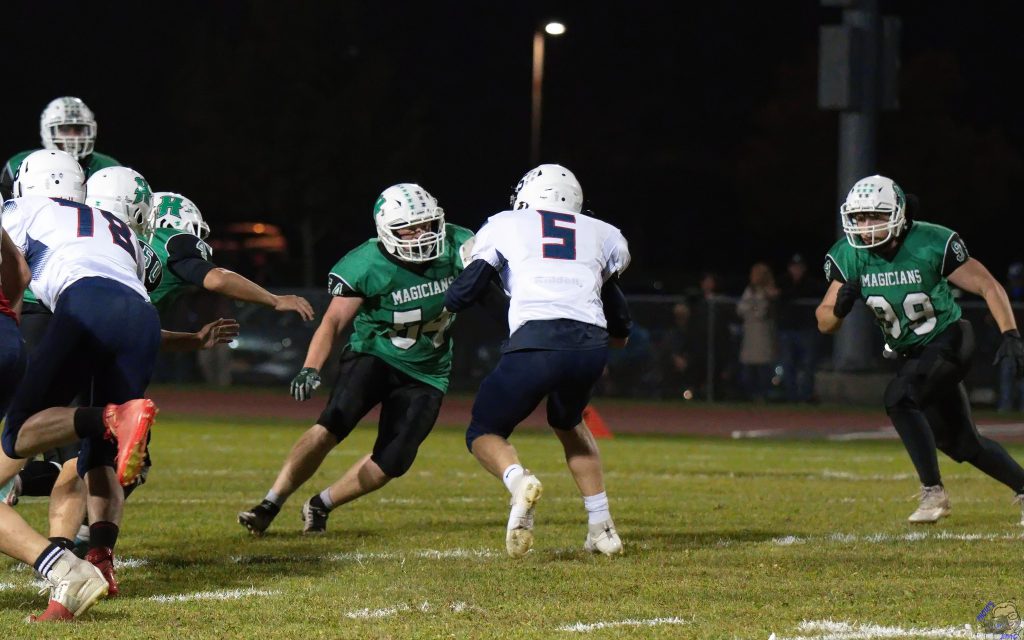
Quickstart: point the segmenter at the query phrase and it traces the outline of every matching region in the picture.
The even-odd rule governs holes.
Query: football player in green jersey
[[[474,236],[469,230],[445,222],[443,211],[431,195],[416,184],[403,183],[388,188],[378,197],[373,213],[378,235],[349,252],[332,268],[327,285],[333,299],[309,346],[304,366],[290,386],[296,400],[307,400],[320,384],[319,372],[339,334],[352,322],[354,331],[342,354],[336,386],[318,421],[294,445],[272,487],[260,504],[239,514],[238,521],[255,535],[263,534],[288,497],[313,475],[331,449],[338,445],[374,406],[381,405],[377,439],[372,452],[361,457],[337,482],[305,502],[301,510],[305,533],[324,533],[330,510],[375,490],[407,472],[436,421],[451,370],[452,342],[447,332],[455,317],[443,309],[445,290],[466,265]]]
[[[973,332],[952,295],[949,284],[982,297],[1004,337],[995,361],[1011,360],[1018,376],[1024,376],[1024,349],[1005,290],[979,261],[971,257],[957,233],[944,227],[912,219],[907,214],[907,196],[892,179],[875,175],[856,182],[841,209],[845,238],[835,243],[825,259],[825,275],[831,284],[816,312],[819,330],[826,334],[837,331],[858,298],[874,313],[885,340],[887,357],[900,359],[898,374],[885,390],[884,405],[917,471],[922,486],[919,506],[909,518],[911,523],[933,523],[950,513],[950,501],[940,477],[936,450],[941,450],[956,462],[967,462],[1014,490],[1017,502],[1024,502],[1024,470],[999,443],[980,435],[973,421],[963,379],[970,366],[974,348]]]
[[[77,159],[82,167],[86,178],[103,168],[121,165],[116,159],[94,150],[97,131],[97,123],[92,111],[82,100],[76,97],[64,96],[52,100],[44,109],[40,118],[40,133],[43,149],[59,149],[67,152]],[[5,200],[11,198],[13,185],[22,161],[35,150],[17,153],[9,159],[0,173],[0,193]]]
[[[162,276],[158,285],[150,294],[151,302],[162,312],[179,296],[191,288],[201,288],[240,301],[260,304],[282,312],[295,311],[306,321],[314,319],[314,312],[306,299],[293,295],[275,295],[239,274],[217,266],[211,261],[212,249],[205,241],[211,230],[193,201],[177,193],[159,192],[153,194],[153,206],[151,212],[153,230],[147,241],[162,265]]]

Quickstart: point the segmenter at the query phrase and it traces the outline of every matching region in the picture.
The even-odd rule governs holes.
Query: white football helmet
[[[881,246],[900,235],[906,225],[906,197],[902,188],[891,179],[880,175],[874,175],[860,180],[853,186],[840,210],[843,228],[850,245],[856,248],[869,248]],[[887,222],[862,227],[856,222],[857,213],[880,213],[887,216]]]
[[[18,169],[12,189],[14,197],[38,196],[60,198],[82,203],[86,199],[85,177],[83,169],[76,159],[64,151],[43,149],[33,152],[24,159]]]
[[[79,160],[93,153],[97,131],[97,124],[93,113],[80,98],[67,96],[53,99],[42,112],[40,120],[40,132],[43,148],[48,149],[59,149],[67,152]]]
[[[197,206],[190,200],[180,194],[169,192],[155,192],[153,196],[153,205],[151,211],[153,228],[174,228],[197,236],[204,241],[210,233],[210,227],[204,220]]]
[[[545,210],[550,209],[578,213],[582,210],[583,198],[581,186],[572,172],[563,166],[555,164],[543,164],[526,173],[514,189],[510,202],[512,209],[521,209],[528,208]]]
[[[146,236],[152,231],[152,218],[150,214],[152,207],[152,193],[149,185],[143,176],[133,169],[118,166],[105,168],[91,176],[86,183],[87,197],[86,204],[111,213],[126,223],[139,235]]]
[[[385,189],[378,198],[374,207],[374,219],[379,240],[388,252],[406,262],[419,263],[430,261],[441,255],[445,249],[445,230],[444,211],[437,203],[436,199],[419,185],[410,183],[400,183]],[[426,229],[417,236],[402,237],[400,230],[418,225],[426,225]]]

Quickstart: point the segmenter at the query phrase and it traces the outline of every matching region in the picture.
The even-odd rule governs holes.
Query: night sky
[[[155,189],[179,191],[196,202],[214,229],[242,220],[280,223],[291,242],[292,259],[273,281],[301,285],[299,222],[308,218],[316,228],[315,284],[339,256],[375,233],[370,213],[377,193],[394,182],[417,181],[438,198],[451,222],[474,228],[507,205],[510,188],[529,167],[531,39],[536,25],[550,16],[564,20],[569,32],[547,41],[542,160],[567,165],[582,182],[587,208],[624,230],[635,256],[624,283],[632,292],[683,292],[706,267],[726,273],[727,288],[738,292],[751,262],[764,258],[780,270],[794,250],[806,254],[814,266],[835,239],[837,114],[816,107],[818,25],[839,22],[841,12],[812,2],[719,2],[688,6],[675,2],[226,2],[6,3],[1,19],[9,63],[0,114],[4,128],[0,156],[39,146],[38,117],[45,103],[60,95],[78,95],[95,111],[99,124],[97,149],[144,173]],[[1023,259],[1020,185],[1024,184],[1024,121],[1018,101],[1024,57],[1016,3],[921,2],[882,2],[883,13],[903,17],[901,109],[881,115],[878,169],[921,197],[922,217],[959,230],[973,254],[1002,278],[1010,261]]]

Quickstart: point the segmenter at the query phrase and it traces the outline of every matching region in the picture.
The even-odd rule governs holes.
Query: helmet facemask
[[[59,149],[65,151],[80,161],[93,153],[96,139],[97,125],[91,110],[78,98],[64,97],[51,101],[43,111],[40,122],[40,134],[44,149]]]
[[[179,194],[171,192],[158,192],[153,194],[153,206],[151,214],[153,228],[173,228],[196,236],[203,240],[209,236],[210,228],[195,204],[190,200]]]
[[[445,252],[445,229],[444,212],[431,195],[416,184],[400,184],[389,188],[383,192],[376,203],[374,217],[379,241],[388,252],[405,262],[422,263],[435,259]],[[407,234],[403,237],[402,231],[423,227],[418,234]]]
[[[906,197],[902,189],[890,179],[880,176],[874,176],[862,180],[855,184],[840,210],[843,229],[851,246],[860,249],[877,248],[900,236],[906,226]],[[859,225],[856,218],[861,214],[880,214],[886,218],[884,222],[868,225]]]

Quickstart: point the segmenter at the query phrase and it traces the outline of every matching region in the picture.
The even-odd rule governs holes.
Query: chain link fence
[[[695,297],[658,295],[628,297],[636,326],[626,349],[612,350],[607,370],[597,389],[597,395],[641,399],[677,399],[728,402],[755,398],[771,402],[815,401],[814,373],[832,370],[832,338],[814,331],[814,310],[819,300],[797,300],[791,316],[808,319],[802,328],[772,329],[769,358],[753,363],[744,360],[744,324],[736,309],[739,298],[730,296]],[[163,316],[165,329],[192,330],[217,317],[235,317],[242,325],[241,337],[230,345],[202,353],[162,353],[157,382],[226,385],[287,385],[301,367],[317,323],[303,323],[295,313],[282,314],[256,305],[237,303],[203,291],[181,297]],[[1024,389],[991,363],[1002,338],[981,300],[961,300],[964,316],[975,328],[977,347],[973,367],[966,381],[976,405],[998,405],[1002,396],[1002,405],[1024,410]],[[472,392],[497,362],[506,330],[483,312],[473,309],[461,314],[453,329],[455,345],[451,391]],[[863,347],[872,354],[875,373],[894,370],[895,364],[882,358],[881,332],[872,332],[873,343]],[[331,299],[325,290],[279,290],[307,297],[321,318]],[[323,372],[325,380],[334,380],[335,352]],[[347,333],[335,344],[336,353],[347,342]]]

